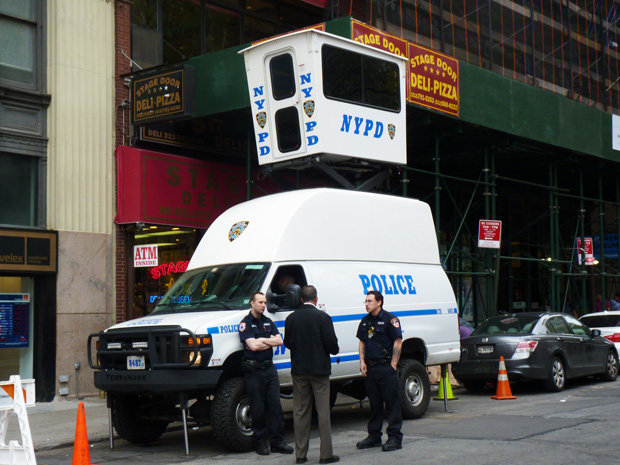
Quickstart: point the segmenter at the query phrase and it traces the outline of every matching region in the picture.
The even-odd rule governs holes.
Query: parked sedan
[[[613,381],[618,377],[618,353],[613,343],[601,336],[599,330],[591,330],[576,319],[565,314],[528,312],[518,314],[502,315],[490,318],[483,323],[467,338],[461,340],[461,361],[452,367],[453,374],[469,391],[479,391],[489,382],[497,382],[500,355],[504,357],[509,381],[527,380],[541,380],[548,391],[559,391],[563,389],[568,378],[592,375],[600,375],[604,380]]]
[[[617,351],[620,351],[620,311],[606,311],[604,312],[600,312],[583,315],[579,320],[591,329],[596,329],[600,330],[602,336],[608,339],[615,344]]]

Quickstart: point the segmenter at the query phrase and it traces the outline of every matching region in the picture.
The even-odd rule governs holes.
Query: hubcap
[[[557,387],[562,387],[564,383],[564,371],[562,363],[558,360],[555,360],[553,366],[553,378],[554,382]]]
[[[615,377],[617,374],[618,370],[618,366],[617,364],[615,355],[613,353],[609,353],[607,359],[607,369],[608,373],[611,377]]]
[[[243,398],[238,404],[235,412],[236,422],[240,430],[244,435],[248,436],[252,435],[251,424],[251,420],[249,400],[248,398]]]
[[[406,381],[405,388],[405,392],[407,399],[407,401],[413,405],[418,405],[423,397],[423,387],[420,378],[416,376],[410,376]]]

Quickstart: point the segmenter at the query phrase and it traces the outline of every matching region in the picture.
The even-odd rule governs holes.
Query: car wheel
[[[472,393],[479,393],[483,391],[486,385],[486,382],[482,380],[469,380],[465,381],[461,381],[466,390]]]
[[[547,381],[544,383],[545,389],[551,392],[558,392],[562,390],[565,386],[566,378],[566,372],[564,363],[558,356],[553,357],[549,368]]]
[[[613,350],[609,350],[606,359],[606,364],[605,371],[603,374],[602,379],[606,381],[615,381],[618,376],[618,358],[616,352]]]

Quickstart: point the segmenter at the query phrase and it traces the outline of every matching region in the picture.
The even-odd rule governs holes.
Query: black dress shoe
[[[270,454],[269,449],[266,443],[261,443],[258,443],[256,447],[256,453],[259,455],[268,455]]]
[[[382,447],[382,451],[394,451],[400,449],[402,449],[402,443],[395,440],[393,440],[389,439]]]
[[[297,458],[296,460],[296,464],[305,464],[307,462],[307,458],[305,457],[301,458]]]
[[[294,452],[294,448],[283,442],[282,443],[275,445],[271,445],[271,452],[275,452],[285,454],[291,454]]]
[[[376,447],[380,447],[382,444],[380,439],[374,439],[369,436],[363,440],[358,442],[355,446],[359,449],[366,449]]]
[[[320,459],[319,462],[321,464],[326,464],[339,462],[340,458],[338,456],[334,455],[332,457],[324,459]]]

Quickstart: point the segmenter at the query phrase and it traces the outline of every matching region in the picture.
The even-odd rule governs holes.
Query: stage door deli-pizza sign
[[[458,117],[460,108],[459,103],[459,71],[458,60],[446,55],[407,41],[352,19],[351,24],[351,34],[354,41],[408,58],[409,63],[407,81],[408,85],[407,100],[411,103],[415,104]]]

